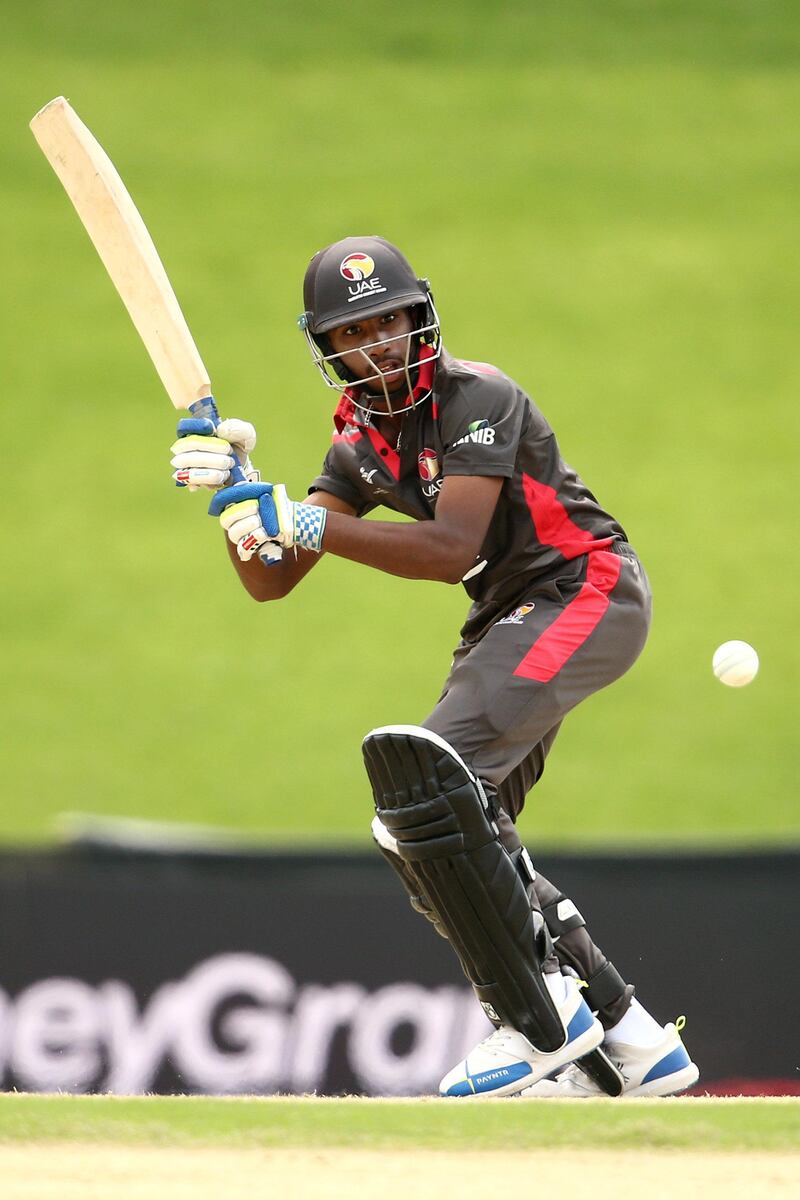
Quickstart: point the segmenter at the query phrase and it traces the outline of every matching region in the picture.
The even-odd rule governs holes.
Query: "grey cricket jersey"
[[[463,580],[467,593],[478,605],[510,602],[534,583],[557,576],[568,561],[626,538],[623,528],[600,504],[575,471],[563,460],[552,428],[530,398],[513,380],[492,365],[454,359],[444,351],[436,366],[432,397],[404,417],[399,448],[395,451],[372,424],[362,425],[346,394],[337,411],[337,429],[321,472],[308,490],[330,492],[354,507],[359,517],[381,505],[420,520],[433,520],[443,480],[451,475],[501,476],[505,479],[492,520],[474,567]]]

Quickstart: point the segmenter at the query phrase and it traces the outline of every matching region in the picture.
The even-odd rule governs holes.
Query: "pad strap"
[[[593,1011],[598,1011],[606,1008],[618,1000],[626,991],[626,985],[621,975],[609,960],[603,967],[587,980],[587,986],[584,993],[585,999]]]
[[[622,1096],[625,1081],[620,1071],[615,1067],[602,1048],[599,1047],[577,1060],[578,1066],[608,1095],[614,1097]]]
[[[585,925],[584,919],[572,900],[562,896],[558,900],[542,907],[542,912],[551,935],[554,940],[561,936]]]

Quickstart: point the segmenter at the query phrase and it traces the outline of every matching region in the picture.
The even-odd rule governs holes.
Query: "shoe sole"
[[[624,1092],[620,1099],[634,1098],[645,1096],[660,1096],[664,1097],[677,1094],[696,1083],[699,1077],[699,1069],[692,1063],[680,1071]],[[610,1098],[600,1091],[591,1091],[575,1086],[568,1088],[551,1080],[543,1079],[537,1084],[528,1087],[537,1089],[531,1097],[526,1097],[524,1091],[520,1098],[542,1098],[570,1100],[579,1099],[583,1100],[606,1099]]]
[[[625,1092],[623,1098],[642,1096],[669,1096],[682,1091],[696,1083],[699,1078],[699,1069],[695,1064],[690,1062],[686,1067],[667,1076],[642,1084],[637,1087]]]

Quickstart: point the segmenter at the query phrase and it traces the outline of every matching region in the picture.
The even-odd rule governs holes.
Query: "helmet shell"
[[[334,328],[401,308],[428,303],[430,287],[427,280],[417,277],[406,257],[392,244],[378,236],[344,238],[317,252],[312,259],[305,274],[303,291],[305,312],[301,322],[312,335],[323,334]]]

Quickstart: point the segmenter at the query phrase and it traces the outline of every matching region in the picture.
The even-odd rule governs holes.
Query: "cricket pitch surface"
[[[788,1198],[800,1195],[800,1098],[756,1099],[679,1098],[668,1100],[595,1101],[497,1100],[484,1102],[299,1098],[112,1097],[36,1096],[0,1094],[0,1192],[5,1200],[191,1200],[308,1197],[391,1200],[540,1194],[545,1187],[553,1194],[588,1189],[601,1200],[659,1200]]]

